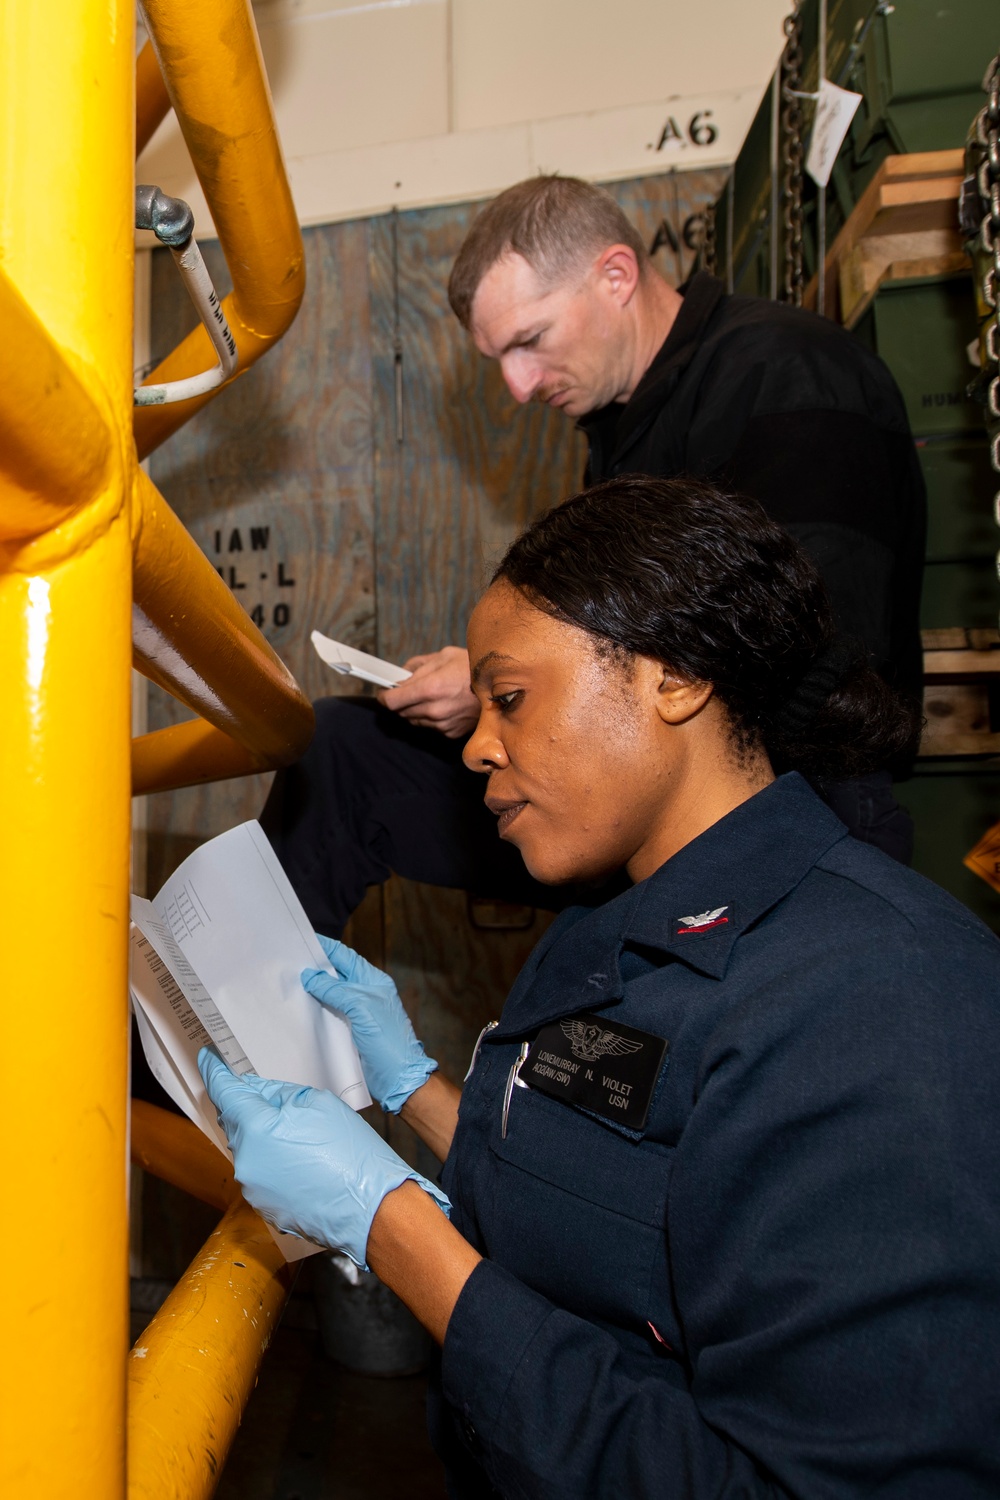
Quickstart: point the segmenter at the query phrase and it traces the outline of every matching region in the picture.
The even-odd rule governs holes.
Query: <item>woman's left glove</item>
[[[388,1113],[398,1113],[408,1099],[437,1070],[437,1063],[428,1057],[413,1030],[392,979],[341,942],[315,934],[335,972],[307,969],[300,976],[307,992],[324,1005],[342,1014],[349,1022],[370,1093]]]
[[[233,1153],[235,1174],[248,1202],[273,1225],[345,1253],[360,1267],[366,1270],[366,1249],[371,1223],[384,1197],[406,1180],[416,1181],[448,1214],[451,1204],[440,1189],[411,1169],[363,1119],[332,1093],[250,1075],[236,1076],[213,1050],[206,1047],[199,1052],[198,1066]]]

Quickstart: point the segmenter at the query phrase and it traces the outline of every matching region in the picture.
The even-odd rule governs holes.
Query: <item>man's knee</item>
[[[315,700],[316,732],[302,760],[347,758],[363,765],[370,764],[373,753],[384,736],[379,725],[378,705],[373,700],[331,697]]]
[[[363,779],[373,760],[370,747],[366,755],[363,747],[371,714],[354,712],[357,702],[347,699],[323,698],[315,701],[316,728],[312,741],[298,761],[278,771],[260,817],[262,826],[281,857],[286,857],[288,840],[307,835],[312,841],[319,838],[321,825],[336,820],[336,804],[345,795],[353,796],[359,779]]]

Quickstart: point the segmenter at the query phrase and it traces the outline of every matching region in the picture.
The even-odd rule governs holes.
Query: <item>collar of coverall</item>
[[[846,828],[797,772],[781,776],[693,840],[649,877],[564,929],[558,920],[539,946],[507,1001],[499,1026],[483,1040],[493,1043],[524,1035],[558,1018],[619,1002],[624,992],[618,959],[623,947],[656,952],[717,980],[723,979],[738,938],[794,889],[833,845],[846,836]]]

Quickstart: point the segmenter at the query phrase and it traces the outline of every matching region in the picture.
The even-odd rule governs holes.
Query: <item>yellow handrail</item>
[[[135,738],[132,742],[132,796],[138,796],[249,775],[274,769],[272,762],[248,750],[222,731],[200,718],[183,722]]]
[[[304,248],[285,170],[249,0],[168,0],[145,0],[144,11],[168,93],[210,208],[233,281],[233,291],[222,303],[239,352],[238,378],[289,328],[304,294]],[[140,458],[158,446],[211,397],[207,395],[174,404],[136,409],[134,426]],[[216,357],[203,327],[196,328],[147,378],[148,385],[180,379],[212,366]]]
[[[4,502],[0,512],[0,538],[21,539],[40,534],[96,498],[107,484],[111,450],[107,420],[70,366],[65,356],[0,268],[0,322],[8,348],[7,358],[0,360],[0,474],[4,481]]]
[[[198,1128],[187,1119],[145,1101],[133,1099],[131,1103],[131,1160],[144,1170],[223,1212],[241,1196],[228,1159]]]
[[[132,1100],[132,1159],[145,1170],[224,1212],[224,1218],[134,1346],[128,1368],[128,1500],[206,1500],[212,1494],[254,1384],[259,1364],[295,1279],[265,1225],[242,1198],[227,1158],[188,1120],[143,1101]]]
[[[233,1197],[223,1220],[131,1353],[128,1406],[128,1500],[210,1497],[294,1277],[268,1231],[239,1195],[221,1158],[185,1121],[166,1119],[148,1106],[132,1106],[138,1158],[150,1169],[214,1202]],[[284,764],[303,752],[314,730],[313,712],[294,680],[144,473],[137,470],[133,508],[134,656],[136,666],[202,715],[199,719],[142,737],[133,743],[133,789],[147,791]],[[225,311],[239,350],[241,373],[281,335],[295,316],[305,287],[301,237],[287,185],[248,0],[217,0],[209,12],[188,0],[147,0],[145,12],[170,95],[214,216],[235,283]],[[135,435],[139,453],[147,453],[205,403],[206,398],[135,411]],[[150,383],[167,382],[205,368],[212,358],[203,329],[196,330],[149,377]]]
[[[128,1367],[128,1500],[206,1500],[213,1494],[263,1357],[295,1278],[262,1220],[241,1198],[231,1204],[220,1223],[133,1348]]]
[[[289,672],[141,468],[136,471],[136,494],[133,506],[133,644],[135,667],[252,753],[255,770],[289,763],[303,753],[314,732],[314,711]]]
[[[147,40],[136,59],[136,137],[135,150],[138,158],[170,110],[170,101],[152,44]]]

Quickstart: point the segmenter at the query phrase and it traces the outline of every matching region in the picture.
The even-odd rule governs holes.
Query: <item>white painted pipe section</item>
[[[178,381],[137,387],[133,393],[136,406],[168,404],[198,396],[219,386],[236,371],[238,364],[238,351],[207,268],[196,242],[192,236],[182,247],[169,247],[193,303],[218,355],[219,363],[205,372]]]

